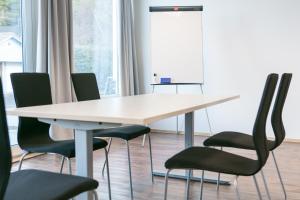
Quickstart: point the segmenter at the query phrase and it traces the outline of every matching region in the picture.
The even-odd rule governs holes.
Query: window
[[[116,7],[114,4],[117,2],[113,0],[73,0],[73,10],[74,42],[74,53],[75,67],[74,72],[92,72],[96,74],[100,94],[104,96],[113,95],[119,95],[119,79],[116,55],[117,53],[115,46],[116,46],[115,32],[116,22]]]
[[[5,102],[7,108],[11,107],[15,107],[15,105],[11,83],[10,78],[10,74],[16,72],[23,72],[22,61],[22,40],[21,17],[20,11],[21,5],[21,0],[1,0],[0,3],[0,73],[2,80],[4,92]],[[18,123],[17,117],[8,116],[8,122],[10,134],[11,143],[12,145],[17,144],[16,134]]]

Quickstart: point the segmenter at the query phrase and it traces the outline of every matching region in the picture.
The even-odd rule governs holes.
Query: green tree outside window
[[[16,25],[19,23],[20,9],[20,5],[19,0],[0,0],[0,26],[7,26]]]

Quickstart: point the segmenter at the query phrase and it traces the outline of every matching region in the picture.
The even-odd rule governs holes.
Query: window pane
[[[74,18],[73,17],[74,29],[74,46],[75,68],[74,72],[93,72],[96,74],[98,85],[101,95],[114,95],[118,94],[118,76],[113,54],[113,45],[114,41],[113,32],[114,23],[113,0],[73,0]]]
[[[21,4],[20,0],[0,0],[0,71],[3,85],[6,107],[15,107],[15,105],[11,83],[10,78],[10,73],[23,71],[22,66],[22,44],[21,19],[20,10]],[[11,144],[17,144],[16,135],[17,128],[18,124],[18,119],[15,117],[8,116],[8,121],[10,133]]]

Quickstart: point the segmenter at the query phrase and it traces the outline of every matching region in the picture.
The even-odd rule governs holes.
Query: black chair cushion
[[[218,172],[228,174],[250,176],[256,173],[259,169],[259,163],[258,161],[227,152],[219,150],[206,147],[191,147],[186,149],[175,155],[166,161],[165,166],[168,169],[188,169],[205,170],[214,172]]]
[[[146,134],[150,132],[150,128],[148,127],[137,125],[132,125],[128,126],[124,126],[116,128],[107,129],[97,130],[94,133],[94,137],[112,137],[121,138],[128,141],[129,140],[136,138],[142,135]]]
[[[246,134],[238,132],[233,132],[229,131],[227,132],[222,132],[214,135],[205,140],[203,143],[206,146],[225,147],[240,148],[242,149],[255,150],[255,146],[253,140],[253,136],[251,135]],[[267,140],[267,146],[269,150],[273,150],[276,146],[275,141]]]
[[[51,153],[56,153],[62,155],[66,157],[71,158],[75,157],[75,141],[73,140],[54,141],[50,140],[46,141],[44,140],[40,143],[36,143],[32,142],[31,145],[26,148],[27,151],[31,152],[42,153],[46,152]],[[96,150],[101,149],[107,146],[107,142],[105,140],[93,138],[93,150]]]
[[[35,170],[23,170],[12,173],[10,177],[8,187],[3,200],[66,200],[76,196],[81,193],[86,191],[95,190],[98,186],[98,181],[88,178],[82,177],[63,174],[59,174],[50,172]]]

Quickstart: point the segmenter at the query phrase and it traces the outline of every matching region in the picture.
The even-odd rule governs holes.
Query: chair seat
[[[63,174],[59,174],[55,173],[37,170],[24,170],[15,172],[10,175],[8,186],[3,200],[60,200],[65,200],[74,197],[83,192],[93,190],[98,187],[98,181],[88,178]]]
[[[231,132],[227,131],[229,132],[222,132],[214,135],[205,140],[203,144],[206,146],[225,147],[240,148],[242,149],[255,150],[255,146],[253,140],[253,136],[251,135],[246,134],[238,132]],[[275,141],[267,140],[267,146],[269,150],[273,150],[276,146]]]
[[[58,141],[48,140],[46,141],[40,141],[35,143],[35,144],[31,141],[30,146],[22,147],[24,149],[29,152],[40,153],[46,153],[44,152],[51,153],[56,153],[62,155],[66,157],[71,158],[75,157],[75,141],[73,140],[68,140]],[[93,150],[96,150],[101,149],[106,147],[108,143],[105,140],[93,138]]]
[[[129,140],[136,138],[142,135],[146,134],[150,132],[150,128],[145,126],[135,125],[131,125],[129,126],[125,126],[114,128],[98,130],[95,131],[94,134],[95,137],[111,137],[120,138],[128,141]]]
[[[168,169],[192,169],[203,170],[228,174],[248,176],[254,175],[259,169],[259,165],[258,161],[227,152],[219,150],[206,147],[192,147],[187,149],[186,149],[175,155],[166,161],[165,166]]]

